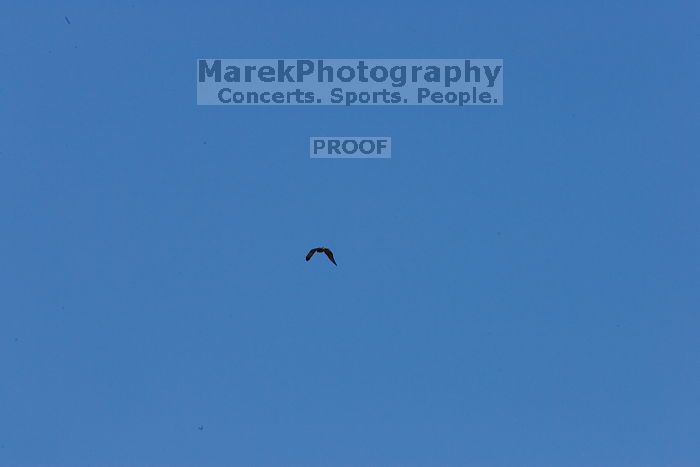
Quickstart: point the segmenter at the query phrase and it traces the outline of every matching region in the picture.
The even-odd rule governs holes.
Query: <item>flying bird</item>
[[[318,247],[310,250],[306,256],[306,261],[309,261],[314,254],[315,253],[324,253],[329,259],[333,264],[337,266],[337,264],[335,260],[332,252],[330,249],[323,247]]]
[[[66,16],[64,16],[64,18],[67,24],[70,25],[71,23],[68,17]]]

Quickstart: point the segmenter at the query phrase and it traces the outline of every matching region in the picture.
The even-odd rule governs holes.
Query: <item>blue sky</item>
[[[251,2],[119,2],[5,2],[0,11],[0,406],[0,466],[446,465],[463,466],[688,466],[700,464],[700,404],[698,163],[698,7],[692,2]],[[200,58],[504,58],[504,105],[496,107],[196,107],[195,59]],[[307,152],[310,135],[391,135],[391,160],[310,160]],[[332,246],[339,266],[303,259],[310,246]]]

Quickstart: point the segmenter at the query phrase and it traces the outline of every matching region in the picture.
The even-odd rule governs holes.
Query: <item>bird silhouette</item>
[[[306,256],[306,261],[309,261],[314,254],[315,253],[324,253],[329,259],[333,264],[337,266],[337,264],[334,258],[333,254],[331,250],[325,247],[318,247],[310,250]]]

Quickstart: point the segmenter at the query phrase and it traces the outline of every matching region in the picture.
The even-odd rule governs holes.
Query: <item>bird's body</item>
[[[331,250],[325,247],[319,247],[311,249],[307,254],[306,257],[306,261],[309,261],[314,254],[317,253],[324,253],[329,259],[333,264],[337,266],[337,264],[334,258],[334,256]]]

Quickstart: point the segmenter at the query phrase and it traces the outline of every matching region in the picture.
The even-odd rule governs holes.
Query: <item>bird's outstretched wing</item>
[[[306,257],[306,261],[309,261],[316,251],[316,248],[312,248],[307,254]]]
[[[324,248],[324,252],[333,264],[337,266],[337,264],[335,260],[334,259],[333,252],[332,254],[331,250],[326,248],[325,250]]]

